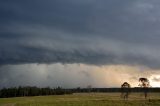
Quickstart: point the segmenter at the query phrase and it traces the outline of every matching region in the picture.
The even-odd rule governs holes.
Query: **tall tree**
[[[146,78],[139,78],[139,83],[140,81],[139,86],[144,89],[143,90],[144,94],[146,100],[147,99],[148,93],[148,88],[150,87],[150,83],[148,79]]]

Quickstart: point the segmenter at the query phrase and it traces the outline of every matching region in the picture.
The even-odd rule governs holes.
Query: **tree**
[[[87,87],[89,94],[91,91],[92,87],[93,86],[89,85]]]
[[[148,79],[146,78],[139,78],[139,83],[140,81],[139,85],[142,89],[143,87],[143,90],[145,98],[146,99],[148,95],[148,88],[150,87],[150,83]]]
[[[127,100],[129,95],[131,86],[130,85],[128,82],[124,82],[121,86],[121,97],[125,100]]]

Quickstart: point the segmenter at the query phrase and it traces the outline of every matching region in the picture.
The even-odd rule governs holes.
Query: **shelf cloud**
[[[160,67],[160,35],[160,11],[160,1],[156,0],[86,0],[26,0],[0,0],[0,15],[1,13],[0,22],[0,67],[8,67],[11,65],[19,67],[18,66],[26,64],[43,64],[47,65],[54,64],[82,64],[100,67],[106,65],[113,65],[144,66],[153,69],[158,70]],[[159,80],[158,78],[154,78],[154,80]]]

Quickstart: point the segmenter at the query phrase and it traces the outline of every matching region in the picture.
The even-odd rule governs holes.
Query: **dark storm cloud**
[[[107,64],[139,64],[154,68],[159,68],[160,60],[160,51],[159,42],[160,38],[159,34],[160,20],[160,11],[160,1],[154,0],[110,0],[41,0],[1,0],[0,3],[0,49],[0,65],[13,64],[36,63],[79,63],[100,65]]]

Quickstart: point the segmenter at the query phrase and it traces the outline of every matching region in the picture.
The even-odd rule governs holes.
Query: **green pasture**
[[[0,106],[160,106],[160,93],[150,93],[148,98],[149,99],[145,100],[143,94],[139,93],[131,93],[128,100],[124,100],[121,98],[120,97],[120,93],[74,93],[76,94],[68,95],[63,95],[49,96],[45,96],[27,97],[7,98],[0,98]]]

